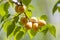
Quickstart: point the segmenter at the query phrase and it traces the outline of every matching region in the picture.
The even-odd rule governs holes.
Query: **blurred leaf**
[[[31,10],[26,10],[26,14],[28,18],[31,18],[32,14]]]
[[[1,3],[0,6],[0,14],[2,17],[8,14],[9,3],[7,2],[5,3]]]
[[[48,29],[51,34],[56,37],[56,30],[55,26],[51,25],[47,26],[50,28]]]
[[[38,31],[30,30],[29,29],[28,33],[31,39],[35,36]]]
[[[23,31],[19,31],[19,33],[17,33],[16,37],[15,35],[16,40],[20,40],[24,34],[24,32]]]
[[[2,1],[4,0],[0,0],[0,4]]]
[[[13,2],[14,4],[13,0],[9,0],[10,7],[11,6],[13,6]]]
[[[25,26],[20,22],[17,23],[22,27]]]
[[[4,29],[7,30],[7,37],[12,33],[15,27],[15,22],[17,22],[19,17],[19,15],[16,15],[14,16],[12,21],[8,21],[8,23],[6,19],[6,22],[4,22],[3,26],[8,28]],[[7,25],[6,26],[6,24],[7,24]]]
[[[37,31],[31,30],[30,31],[31,35],[34,36],[36,35]]]
[[[7,27],[11,24],[11,21],[8,21],[8,20],[4,22],[2,26],[4,29],[4,31],[7,31]]]
[[[60,5],[60,0],[57,2],[58,11],[60,12],[60,6],[59,3]]]
[[[15,14],[14,18],[13,16],[14,22],[17,22],[19,18],[19,14]]]
[[[10,15],[9,13],[8,15],[9,11],[8,13],[9,3],[7,2],[5,3],[3,9],[4,7],[3,11],[5,11],[5,15],[2,17],[1,22],[7,19]]]
[[[47,20],[47,16],[46,15],[42,15],[40,18],[44,20]]]
[[[7,15],[9,13],[8,10],[10,6],[8,2],[7,1],[4,5],[4,10],[6,13]]]
[[[11,22],[12,23],[8,25],[7,30],[7,37],[12,33],[15,27],[15,23]]]
[[[9,2],[12,2],[12,0],[9,0]]]
[[[30,10],[33,10],[34,8],[34,6],[32,5],[28,5],[28,9]]]
[[[27,0],[29,1],[26,0],[22,0],[22,1],[27,7],[32,0]]]
[[[54,14],[58,7],[57,6],[58,3],[60,3],[60,0],[55,4],[55,7],[54,5],[52,12],[53,10],[53,14]]]
[[[4,7],[5,3],[1,3],[0,6],[0,15],[3,17],[6,13],[4,9]]]
[[[60,12],[60,7],[58,7],[58,11]]]
[[[17,26],[16,27],[14,31],[14,35],[22,28]]]
[[[7,19],[10,15],[11,14],[7,14],[3,16],[1,20],[1,22]]]
[[[46,34],[48,30],[48,26],[47,28],[48,25],[46,25],[41,27],[40,28],[40,32],[44,32]]]
[[[58,7],[57,8],[57,4],[56,3],[53,9],[53,14],[54,14]]]
[[[60,2],[60,0],[58,0],[56,4],[59,4]]]

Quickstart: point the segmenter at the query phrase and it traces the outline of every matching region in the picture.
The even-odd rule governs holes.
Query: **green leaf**
[[[26,14],[28,18],[31,18],[32,14],[33,13],[29,10],[26,10]]]
[[[49,29],[48,29],[51,34],[56,37],[56,30],[55,26],[51,25],[49,25]]]
[[[0,6],[0,14],[2,17],[6,15],[7,14],[8,14],[9,3],[7,2],[5,3],[1,3]]]
[[[31,35],[34,36],[36,35],[37,31],[31,30],[30,31]]]
[[[42,15],[40,18],[40,19],[47,20],[47,16],[46,15]]]
[[[20,22],[17,23],[22,27],[24,27],[24,25]]]
[[[4,11],[4,7],[5,3],[1,3],[0,6],[0,14],[2,17],[7,13]]]
[[[19,18],[19,14],[16,14],[13,18],[14,20],[12,21],[17,22]]]
[[[60,2],[60,0],[58,0],[56,4],[59,4]]]
[[[35,36],[38,31],[30,30],[29,29],[28,33],[31,39]]]
[[[46,34],[48,30],[48,25],[46,25],[41,27],[40,28],[40,32],[44,32]]]
[[[57,8],[57,4],[55,4],[55,5],[52,11],[53,11],[53,15],[54,14],[58,7]]]
[[[60,7],[58,7],[58,11],[60,12]]]
[[[17,26],[16,27],[14,31],[14,35],[22,28]]]
[[[28,5],[27,9],[28,7],[28,10],[33,10],[34,8],[34,6],[32,5]]]
[[[9,0],[10,7],[11,6],[13,6],[13,2],[14,4],[13,0]]]
[[[7,27],[11,24],[11,21],[8,20],[4,22],[2,26],[4,29],[4,31],[7,31]]]
[[[2,1],[4,0],[0,0],[0,4]]]
[[[53,14],[54,14],[58,7],[58,6],[56,5],[60,3],[60,0],[55,4],[55,7],[54,5],[52,12],[53,10]]]
[[[57,2],[57,5],[59,13],[60,11],[60,6],[58,4],[60,4],[60,0]]]
[[[15,37],[16,40],[20,40],[24,34],[24,32],[23,31],[19,31]]]
[[[8,15],[9,11],[8,13],[9,3],[7,1],[4,5],[4,8],[3,6],[5,13],[6,14],[2,17],[1,22],[7,19],[10,15],[9,13]]]
[[[11,14],[7,14],[1,18],[1,22],[4,21],[8,20],[7,19],[10,15]],[[5,22],[4,22],[1,28],[2,29]]]
[[[1,20],[1,22],[7,19],[10,15],[11,14],[7,14],[3,16]]]
[[[15,23],[11,22],[12,23],[8,25],[7,30],[7,37],[12,33],[15,27]]]
[[[8,10],[10,6],[8,2],[7,1],[4,5],[4,10],[6,13],[7,15],[9,13]]]
[[[22,1],[27,7],[32,0],[27,0],[29,1],[26,0],[22,0]]]

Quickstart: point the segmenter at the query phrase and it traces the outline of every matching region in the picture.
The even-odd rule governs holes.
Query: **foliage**
[[[60,7],[59,3],[60,5],[60,0],[58,0],[58,1],[54,6],[52,12],[53,10],[53,15],[58,8],[59,13],[60,11]]]
[[[4,27],[4,31],[7,33],[7,37],[9,37],[12,33],[13,35],[15,40],[20,40],[23,36],[24,35],[25,35],[27,31],[31,39],[38,33],[36,32],[42,32],[46,34],[48,31],[54,36],[56,37],[56,28],[53,26],[55,25],[47,24],[43,26],[40,26],[38,29],[38,31],[34,31],[33,29],[28,30],[24,28],[26,27],[23,27],[26,25],[24,25],[19,21],[22,13],[23,15],[24,13],[24,17],[25,15],[28,20],[29,22],[29,20],[32,16],[32,12],[31,9],[35,8],[31,5],[30,4],[32,0],[27,0],[29,1],[25,0],[20,1],[22,2],[19,1],[15,3],[16,2],[12,2],[12,0],[6,1],[8,2],[3,3],[2,0],[0,2],[1,2],[0,5],[0,15],[2,16],[1,23],[3,22],[2,27],[3,29]],[[11,5],[14,9],[15,9],[12,5],[12,4],[16,4],[13,6],[18,5],[18,9],[20,6],[25,5],[26,7],[26,9],[23,13],[19,12],[20,13],[16,12],[17,13],[13,15],[15,16],[10,15],[8,10]],[[58,2],[59,4],[60,2],[59,0],[55,5],[53,9],[53,15],[58,7],[57,6]],[[47,20],[47,16],[45,15],[41,15],[43,16],[38,17],[43,20]],[[23,4],[21,5],[19,5],[18,2],[21,4]],[[17,25],[15,24],[20,23]],[[9,17],[12,16],[12,18]],[[23,9],[22,10],[23,12]],[[59,9],[59,11],[60,11],[60,10]],[[9,20],[9,18],[10,18],[10,19]]]
[[[23,4],[24,3],[27,7],[31,1],[32,0],[28,0],[28,3],[27,0],[22,0]]]

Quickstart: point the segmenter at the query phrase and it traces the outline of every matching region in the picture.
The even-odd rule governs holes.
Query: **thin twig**
[[[29,19],[25,12],[24,13],[27,19],[28,18]]]

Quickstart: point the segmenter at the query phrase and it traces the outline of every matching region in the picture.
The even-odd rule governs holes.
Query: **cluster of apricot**
[[[39,20],[35,17],[31,17],[29,20],[26,16],[26,14],[23,18],[22,16],[20,20],[21,22],[25,27],[27,29],[34,29],[32,30],[37,31],[39,27],[46,25],[46,22],[43,20]],[[23,4],[22,6],[16,5],[15,10],[16,12],[20,13],[24,13],[24,12],[26,8]]]
[[[29,20],[25,17],[21,17],[20,22],[21,20],[22,25],[23,23],[26,29],[34,29],[32,30],[37,31],[39,27],[46,25],[46,22],[43,20],[39,20],[35,17],[31,17]]]

